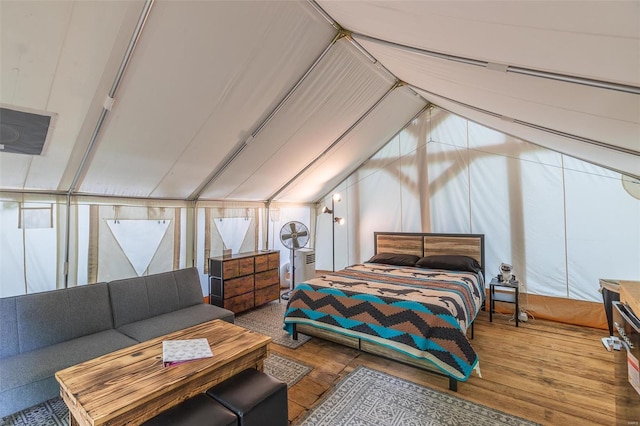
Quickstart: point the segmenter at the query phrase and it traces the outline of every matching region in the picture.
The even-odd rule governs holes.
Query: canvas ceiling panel
[[[473,122],[467,121],[469,148],[489,154],[495,154],[513,158],[545,164],[560,168],[562,167],[562,154],[556,152],[528,142],[514,138],[503,133],[486,127]]]
[[[320,154],[365,113],[393,84],[393,78],[377,68],[349,42],[343,38],[335,44],[329,52],[272,119],[224,172],[201,196],[205,198],[225,198],[255,200],[265,199],[275,192]]]
[[[430,101],[454,113],[491,128],[550,149],[570,155],[576,158],[584,160],[632,175],[640,176],[640,158],[634,155],[560,136],[504,120],[499,118],[459,104],[450,100],[419,91]]]
[[[495,71],[485,68],[419,55],[370,42],[362,41],[364,47],[402,80],[436,95],[445,97],[504,116],[567,133],[607,143],[640,152],[640,96],[633,94],[540,78]]]
[[[506,1],[378,1],[374,2],[322,0],[318,2],[342,27],[355,32],[413,47],[480,60],[633,85],[638,85],[640,80],[640,9],[636,1],[621,2],[599,1],[577,3],[573,1],[546,1],[540,2]]]
[[[361,164],[383,146],[425,105],[424,101],[411,90],[405,87],[399,87],[391,92],[356,128],[342,139],[339,144],[318,161],[277,197],[278,200],[291,201],[312,201],[325,194],[341,182],[353,171],[355,167]]]
[[[119,95],[105,127],[90,167],[81,187],[83,192],[130,196],[187,197],[204,181],[238,142],[247,137],[265,115],[288,91],[330,41],[334,31],[318,17],[310,13],[308,4],[295,2],[156,2],[122,83]]]
[[[597,278],[636,279],[640,274],[640,201],[629,196],[623,188],[619,174],[578,160],[565,157],[565,175],[567,215],[567,253],[569,292],[571,298],[595,301],[601,301]]]
[[[121,31],[132,31],[126,24],[133,16],[135,24],[140,8],[135,3],[101,1],[91,2],[3,2],[1,8],[2,48],[0,102],[9,106],[15,106],[36,111],[45,111],[57,114],[51,133],[41,156],[0,153],[0,186],[5,189],[53,190],[57,189],[77,140],[81,128],[87,116],[87,110],[96,96],[100,97],[99,102],[104,101],[104,95],[97,95],[96,90],[114,50],[114,45]]]

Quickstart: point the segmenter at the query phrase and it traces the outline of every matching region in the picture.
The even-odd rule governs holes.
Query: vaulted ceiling
[[[0,191],[36,191],[153,198],[313,202],[324,196],[431,103],[499,131],[636,177],[640,175],[640,2],[508,1],[148,1],[0,1],[0,101],[2,107],[52,116],[48,137],[40,156],[0,150]],[[1,120],[3,142],[8,124]]]

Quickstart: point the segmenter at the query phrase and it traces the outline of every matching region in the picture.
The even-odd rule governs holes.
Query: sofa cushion
[[[216,319],[221,319],[231,323],[234,323],[234,313],[223,308],[203,303],[158,316],[135,322],[124,325],[118,328],[119,331],[136,340],[141,342],[208,321]]]
[[[149,300],[147,292],[147,288],[144,277],[132,278],[113,281],[108,283],[112,309],[114,327],[118,328],[126,324],[142,320],[150,317]]]
[[[79,337],[106,330],[113,329],[113,324],[108,287],[106,283],[98,283],[69,288],[67,292],[70,308],[70,319],[73,338]]]
[[[178,270],[172,272],[175,278],[179,297],[179,307],[183,308],[203,303],[204,298],[200,281],[200,277],[197,268],[194,267]]]
[[[149,301],[149,313],[150,317],[159,315],[174,311],[179,309],[179,296],[175,278],[173,272],[167,272],[143,277],[147,290],[147,294]]]
[[[4,358],[10,356],[18,354],[19,352],[18,326],[17,321],[16,302],[15,297],[9,297],[0,299],[0,358]]]
[[[67,292],[63,290],[55,290],[45,292],[16,296],[16,306],[20,354],[69,340],[73,337],[72,330],[70,326],[70,306]]]
[[[0,392],[53,376],[57,371],[79,363],[134,344],[139,343],[115,330],[107,330],[101,332],[77,338],[0,360]]]

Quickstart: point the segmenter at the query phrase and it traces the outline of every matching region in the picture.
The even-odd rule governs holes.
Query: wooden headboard
[[[484,234],[459,234],[423,233],[380,232],[374,232],[374,254],[383,253],[390,253],[413,254],[421,257],[432,255],[464,255],[469,256],[477,260],[482,268],[483,275],[485,275]]]

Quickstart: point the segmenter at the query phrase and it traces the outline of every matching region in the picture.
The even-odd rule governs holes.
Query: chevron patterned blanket
[[[309,280],[297,286],[291,295],[284,317],[284,329],[292,333],[294,323],[306,324],[376,343],[415,357],[428,360],[444,373],[458,380],[466,381],[479,359],[466,336],[467,328],[475,318],[483,303],[485,294],[482,276],[471,272],[454,272],[368,263],[363,263]]]

